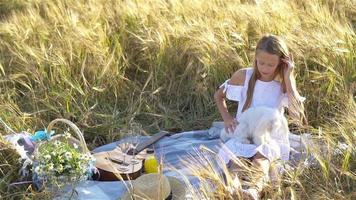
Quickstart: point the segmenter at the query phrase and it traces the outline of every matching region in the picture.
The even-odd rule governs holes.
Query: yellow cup
[[[148,156],[145,160],[144,165],[144,169],[146,173],[157,173],[158,171],[158,163],[154,155],[152,155]]]

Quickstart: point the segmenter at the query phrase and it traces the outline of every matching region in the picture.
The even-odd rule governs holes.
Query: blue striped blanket
[[[164,167],[164,174],[168,176],[173,176],[182,179],[182,174],[189,179],[190,184],[197,186],[199,185],[199,181],[196,177],[189,175],[189,169],[182,162],[182,160],[189,159],[195,156],[199,157],[200,154],[208,155],[206,154],[213,155],[218,152],[221,147],[222,143],[219,136],[220,131],[223,126],[222,122],[214,122],[210,129],[204,130],[188,131],[164,137],[152,146],[155,150],[155,155],[158,160],[163,159]],[[79,184],[76,189],[80,199],[90,200],[91,199],[119,199],[126,191],[126,187],[127,181],[124,182],[120,181],[107,182],[91,181],[86,181]],[[309,134],[300,135],[290,134],[290,142],[292,149],[289,162],[287,163],[291,168],[301,162],[308,164],[308,161],[310,161],[311,157],[306,156],[306,144],[310,138],[309,139]],[[96,148],[93,152],[109,151],[115,148],[121,143],[127,142],[125,140],[121,140]],[[138,140],[142,142],[150,138],[149,136],[141,136]],[[173,167],[176,170],[172,170]]]

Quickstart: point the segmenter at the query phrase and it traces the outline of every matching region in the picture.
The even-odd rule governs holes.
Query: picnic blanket
[[[223,145],[222,141],[220,139],[220,131],[223,126],[223,122],[214,122],[211,128],[206,130],[199,130],[183,132],[169,136],[163,138],[153,145],[155,151],[155,155],[158,160],[163,159],[164,167],[163,173],[168,176],[173,176],[179,179],[183,179],[182,173],[189,181],[192,186],[199,186],[199,180],[195,177],[190,175],[189,170],[181,161],[185,159],[202,153],[202,147],[205,147],[213,152],[218,153]],[[115,199],[119,199],[126,191],[128,182],[126,181],[98,182],[100,181],[86,181],[79,184],[76,189],[78,193],[78,198],[83,200],[98,199],[106,200]],[[307,165],[313,162],[312,157],[308,156],[306,147],[311,141],[310,134],[296,135],[291,133],[290,136],[291,151],[290,160],[287,164],[292,168],[301,162],[305,163]],[[121,140],[94,149],[93,152],[109,151],[113,149],[118,145],[127,141]],[[138,141],[144,141],[150,138],[148,136],[141,136]],[[177,170],[171,170],[172,165]]]

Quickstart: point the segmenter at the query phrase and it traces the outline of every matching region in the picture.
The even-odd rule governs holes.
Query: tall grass
[[[38,0],[16,1],[0,1],[0,115],[13,129],[33,131],[45,127],[53,118],[62,117],[72,120],[84,131],[87,140],[92,147],[121,138],[119,132],[132,121],[139,121],[148,132],[174,128],[185,130],[208,128],[211,122],[220,119],[212,98],[215,88],[232,74],[235,70],[252,65],[255,44],[263,34],[274,33],[284,37],[296,61],[297,80],[301,94],[307,97],[306,106],[307,116],[315,131],[311,130],[315,135],[320,134],[323,140],[328,142],[330,151],[336,148],[337,141],[346,142],[350,147],[339,160],[322,155],[319,161],[326,163],[322,171],[310,169],[297,170],[290,180],[292,186],[283,190],[296,198],[327,192],[324,197],[347,198],[352,195],[355,182],[354,162],[355,122],[356,71],[355,62],[355,51],[356,3],[352,0],[335,1],[331,0],[247,1],[209,1],[195,0],[191,1],[95,0]],[[303,192],[295,190],[294,184],[305,187]]]

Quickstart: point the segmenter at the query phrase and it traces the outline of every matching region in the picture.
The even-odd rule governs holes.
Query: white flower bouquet
[[[82,134],[78,128],[70,121],[63,119],[56,119],[50,123],[46,132],[46,133],[50,133],[53,125],[57,122],[63,122],[69,125],[76,133],[80,140],[75,139],[68,131],[65,131],[61,134],[57,134],[51,137],[49,141],[44,141],[37,145],[34,156],[35,156],[34,169],[34,181],[39,189],[44,187],[42,186],[60,188],[66,185],[70,185],[74,186],[79,182],[90,178],[95,165],[95,160],[88,150]]]

